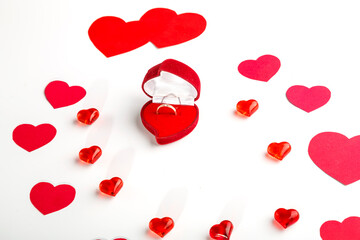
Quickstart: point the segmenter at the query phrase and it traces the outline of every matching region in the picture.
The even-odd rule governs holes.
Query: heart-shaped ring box
[[[141,110],[141,120],[146,129],[154,135],[158,144],[167,144],[178,140],[189,134],[197,125],[199,117],[199,110],[194,102],[199,98],[201,85],[199,77],[193,69],[181,62],[172,59],[168,59],[149,69],[143,81],[142,86],[144,93],[153,99],[145,104]]]

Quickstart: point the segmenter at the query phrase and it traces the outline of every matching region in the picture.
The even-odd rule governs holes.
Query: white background
[[[0,138],[1,153],[0,166],[0,239],[75,240],[111,239],[122,236],[130,240],[142,240],[155,239],[147,230],[148,222],[154,217],[171,216],[175,221],[175,228],[164,238],[170,240],[209,240],[208,233],[211,226],[227,218],[234,223],[233,240],[289,240],[320,239],[319,228],[327,220],[342,220],[350,216],[360,216],[359,198],[360,182],[345,186],[328,176],[313,164],[307,153],[308,144],[312,137],[323,131],[335,131],[350,137],[360,134],[358,107],[360,101],[359,88],[360,41],[358,1],[308,0],[299,1],[279,0],[241,0],[235,1],[175,0],[171,1],[139,0],[73,1],[59,0],[0,0],[0,107],[1,111]],[[192,133],[180,141],[164,146],[157,145],[153,137],[142,125],[139,117],[140,109],[150,99],[141,91],[141,82],[148,69],[168,58],[176,59],[190,65],[199,75],[202,83],[201,96],[197,103],[200,110],[199,124]],[[92,22],[102,16],[111,15],[120,17],[126,21],[138,20],[146,11],[156,7],[167,7],[179,13],[195,12],[203,15],[207,21],[207,28],[201,36],[187,43],[158,50],[150,43],[136,50],[107,59],[96,49],[88,38],[87,31]],[[46,181],[56,185],[64,183],[73,185],[77,192],[74,202],[63,210],[44,216],[33,207],[29,199],[29,193],[33,185],[41,181]],[[18,124],[32,124],[51,123],[59,130],[54,140],[44,147],[29,153],[17,146],[12,140],[12,131]],[[290,86],[299,84],[307,86],[324,85],[332,91],[332,97],[327,105],[309,114],[291,105],[284,95]],[[75,105],[54,110],[44,97],[45,86],[52,80],[62,80],[72,85],[82,85],[87,91],[86,97]],[[242,60],[255,59],[264,54],[276,55],[283,62],[279,71],[268,83],[247,79],[238,73],[237,66]],[[300,221],[283,231],[273,224],[273,212],[280,207],[297,209],[300,213]],[[115,198],[103,198],[97,191],[100,180],[117,176],[124,179],[124,187]],[[281,162],[268,159],[265,155],[268,143],[289,141],[293,148],[290,154]],[[79,149],[97,144],[103,148],[103,155],[93,166],[83,165],[76,160]],[[259,102],[260,108],[252,117],[245,119],[234,114],[236,102],[255,98]],[[91,127],[76,125],[76,114],[80,109],[98,107],[101,116]]]

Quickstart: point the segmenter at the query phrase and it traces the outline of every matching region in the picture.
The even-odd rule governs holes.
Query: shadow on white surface
[[[169,191],[162,201],[158,210],[157,215],[160,218],[164,217],[168,217],[172,218],[175,223],[179,218],[184,209],[185,205],[188,195],[188,190],[184,187],[179,187],[181,188],[176,188]]]
[[[234,228],[234,232],[240,224],[242,220],[246,206],[245,201],[241,199],[234,199],[230,201],[229,201],[227,205],[224,208],[221,214],[220,215],[218,224],[222,221],[224,220],[228,220],[232,222]]]
[[[113,119],[109,117],[105,116],[101,117],[101,115],[98,120],[92,125],[89,133],[88,134],[86,142],[86,146],[90,146],[94,145],[98,146],[103,150],[104,150],[107,144],[113,129]]]
[[[148,131],[144,126],[141,119],[140,112],[135,116],[135,118],[136,126],[139,131],[142,135],[143,134],[151,146],[159,146],[159,145],[156,141],[156,140],[155,136]]]
[[[271,162],[276,163],[278,163],[282,161],[280,160],[279,160],[273,157],[266,152],[264,154],[265,158]]]
[[[131,147],[124,149],[118,151],[118,152],[113,158],[108,167],[107,176],[110,177],[118,176],[119,177],[124,181],[126,180],[131,170],[134,160],[135,154],[135,150]]]
[[[93,81],[92,87],[85,91],[87,91],[83,104],[82,104],[84,108],[96,108],[100,113],[101,115],[101,111],[104,107],[108,96],[108,81],[106,80],[98,80],[94,82]]]

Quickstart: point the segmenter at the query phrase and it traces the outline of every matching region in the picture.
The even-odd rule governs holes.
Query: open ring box
[[[178,140],[189,134],[197,125],[199,117],[199,109],[194,102],[199,98],[201,85],[199,77],[193,69],[181,62],[172,59],[168,59],[149,69],[143,81],[142,86],[144,93],[152,99],[145,104],[141,110],[141,120],[146,129],[154,135],[158,144],[167,144]]]

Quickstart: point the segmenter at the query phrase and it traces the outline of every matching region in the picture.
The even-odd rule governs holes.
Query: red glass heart
[[[165,217],[161,219],[157,218],[155,218],[150,221],[149,226],[150,230],[156,234],[161,237],[163,237],[167,234],[172,230],[174,226],[174,222],[171,218],[167,217]]]
[[[119,192],[123,185],[123,182],[121,178],[117,177],[113,177],[112,179],[108,180],[104,180],[100,183],[99,188],[102,193],[112,196],[116,196],[118,192]]]
[[[80,160],[84,161],[84,162],[92,164],[96,162],[100,157],[102,155],[102,151],[100,147],[96,146],[92,146],[92,147],[83,149],[79,152],[79,156]]]
[[[219,224],[212,226],[209,233],[211,238],[217,240],[225,240],[230,239],[231,234],[233,229],[233,225],[230,221],[226,220],[224,220]]]
[[[99,112],[98,110],[94,108],[89,108],[91,109],[83,110],[82,110],[78,112],[77,117],[78,121],[87,125],[91,125],[93,123],[97,120],[99,116]]]
[[[267,151],[269,155],[279,160],[283,160],[283,159],[291,150],[291,145],[287,142],[281,142],[279,143],[271,143],[268,147]]]
[[[259,106],[257,101],[252,99],[247,101],[243,100],[238,102],[236,108],[238,113],[239,113],[248,117],[250,117],[253,113],[257,111]]]
[[[297,210],[293,209],[288,209],[280,208],[276,210],[274,216],[275,220],[283,227],[286,228],[295,223],[299,220],[299,214]]]

